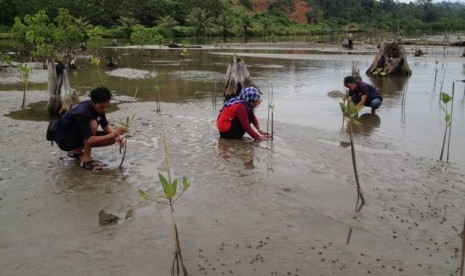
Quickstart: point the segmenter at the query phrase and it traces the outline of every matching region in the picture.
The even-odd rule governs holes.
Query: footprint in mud
[[[116,224],[118,222],[119,218],[119,217],[110,213],[105,213],[104,210],[101,210],[98,215],[99,215],[99,224],[100,226]]]

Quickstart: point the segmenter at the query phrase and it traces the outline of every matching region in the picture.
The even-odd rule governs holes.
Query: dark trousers
[[[238,119],[239,118],[234,118],[231,123],[231,127],[228,132],[220,132],[220,137],[226,139],[242,139],[245,133],[245,131],[240,122]]]

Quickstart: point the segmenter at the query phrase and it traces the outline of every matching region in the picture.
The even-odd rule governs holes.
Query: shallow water
[[[204,46],[205,49],[190,49],[183,61],[178,50],[146,50],[144,55],[141,50],[127,49],[107,49],[107,56],[112,56],[119,64],[118,70],[99,69],[103,84],[108,86],[119,95],[124,95],[146,101],[182,102],[196,101],[202,104],[209,104],[212,100],[213,94],[221,95],[227,65],[232,59],[233,53],[245,60],[254,81],[265,94],[265,102],[272,87],[275,107],[274,116],[276,121],[334,131],[341,129],[342,122],[337,99],[328,97],[328,92],[334,90],[344,91],[342,83],[343,77],[351,73],[352,66],[359,68],[365,81],[373,84],[379,89],[385,100],[376,117],[367,115],[365,127],[361,131],[364,137],[371,136],[400,151],[413,153],[432,158],[439,158],[445,124],[444,119],[445,114],[439,105],[439,94],[440,90],[451,94],[453,81],[465,79],[463,58],[459,57],[461,48],[426,48],[424,57],[413,57],[413,46],[406,46],[410,66],[413,72],[412,76],[404,78],[396,77],[368,77],[362,73],[370,65],[376,49],[369,45],[357,45],[354,51],[348,52],[336,46],[316,46],[312,44],[299,43],[289,44],[277,43],[274,48],[241,44],[231,44],[227,47]],[[460,146],[465,137],[464,125],[465,99],[464,83],[457,82],[455,88],[454,110],[452,128],[450,161],[465,163],[465,148]],[[85,60],[79,60],[78,65],[83,67],[69,73],[71,86],[84,94],[100,83],[96,68]],[[0,90],[19,89],[11,82],[17,77],[2,77]],[[267,109],[264,103],[256,112],[263,117],[267,117]],[[38,83],[43,73],[39,70],[32,79],[33,83]],[[155,84],[160,87],[159,95],[155,91]],[[221,104],[220,96],[217,97],[217,105]],[[369,113],[367,108],[361,113]]]
[[[342,78],[350,72],[354,58],[362,71],[371,61],[371,56],[339,54],[326,55],[278,50],[242,53],[254,81],[266,92],[269,81],[273,83],[275,110],[275,138],[273,143],[254,143],[250,140],[226,141],[219,139],[214,123],[217,113],[211,100],[215,85],[219,95],[223,74],[234,50],[189,51],[188,63],[181,66],[175,52],[163,51],[161,56],[142,63],[126,49],[121,49],[120,68],[132,68],[133,78],[113,76],[102,71],[104,82],[117,93],[118,110],[107,115],[114,124],[136,112],[123,170],[117,169],[121,157],[116,147],[95,149],[93,157],[107,165],[102,172],[87,172],[44,139],[45,121],[19,120],[1,116],[0,151],[0,218],[4,227],[0,227],[0,275],[154,275],[168,275],[172,254],[172,236],[168,206],[140,200],[136,190],[142,189],[155,196],[163,192],[156,176],[158,172],[166,174],[162,133],[167,135],[172,175],[177,177],[187,176],[193,185],[176,204],[176,217],[186,264],[191,275],[351,275],[437,275],[457,273],[458,255],[455,248],[460,247],[460,229],[463,219],[465,176],[459,154],[463,149],[452,142],[452,164],[437,163],[443,129],[436,91],[426,90],[434,78],[435,58],[410,64],[414,73],[409,79],[384,79],[383,94],[385,101],[377,117],[362,115],[365,126],[355,137],[361,184],[368,203],[357,220],[352,219],[356,196],[349,148],[344,147],[349,135],[344,130],[337,100],[326,95],[330,91],[342,88]],[[86,66],[70,74],[71,85],[82,93],[98,84],[96,68]],[[21,92],[0,92],[3,114],[18,111]],[[154,79],[139,78],[154,69],[160,86],[161,111],[155,111]],[[36,103],[48,99],[44,90],[30,91],[28,103]],[[101,226],[101,211],[120,217],[116,224]],[[447,72],[462,69],[460,59],[447,59]],[[267,117],[266,99],[256,112],[264,125]],[[455,124],[463,119],[460,103],[455,101]],[[347,233],[353,231],[350,245],[346,245]],[[461,76],[446,73],[446,81]],[[453,135],[464,135],[458,127],[453,129]],[[402,108],[402,95],[407,88],[406,101]],[[18,89],[5,84],[1,90]],[[437,144],[429,145],[438,136]]]

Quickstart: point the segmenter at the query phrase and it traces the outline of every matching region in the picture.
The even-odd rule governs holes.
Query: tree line
[[[293,11],[296,0],[277,0],[270,5],[267,12],[256,12],[252,0],[80,0],[61,0],[58,5],[56,1],[46,0],[0,0],[0,30],[8,30],[20,21],[24,22],[27,16],[33,16],[42,11],[51,21],[60,16],[60,10],[67,10],[70,16],[76,19],[78,27],[85,28],[92,26],[100,26],[108,37],[130,37],[135,27],[156,28],[151,33],[165,37],[186,36],[237,36],[307,34],[328,33],[329,31],[355,29],[361,30],[380,29],[397,32],[406,31],[456,31],[465,29],[465,5],[457,2],[443,2],[435,4],[430,0],[417,0],[412,3],[402,3],[392,0],[305,0],[311,8],[306,15],[308,20],[307,24],[299,24],[288,19],[285,11]]]

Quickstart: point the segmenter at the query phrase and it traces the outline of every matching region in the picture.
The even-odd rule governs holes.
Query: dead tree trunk
[[[52,60],[51,62],[47,61],[48,73],[48,85],[49,99],[47,107],[48,112],[51,117],[56,117],[66,112],[73,106],[79,102],[79,98],[74,89],[72,89],[69,83],[66,70],[63,64],[59,62],[56,63]]]
[[[254,86],[253,82],[246,66],[245,62],[239,59],[234,58],[234,61],[229,64],[226,75],[225,82],[224,96],[226,100],[227,99],[237,96],[241,89],[244,88]]]
[[[62,79],[57,73],[55,63],[52,59],[52,61],[47,61],[48,77],[48,85],[49,99],[47,107],[48,112],[51,117],[57,117],[61,108],[60,89]]]
[[[381,42],[378,53],[375,57],[371,65],[366,71],[366,75],[409,75],[412,73],[410,68],[408,64],[404,48],[400,41],[396,39],[394,42]]]

